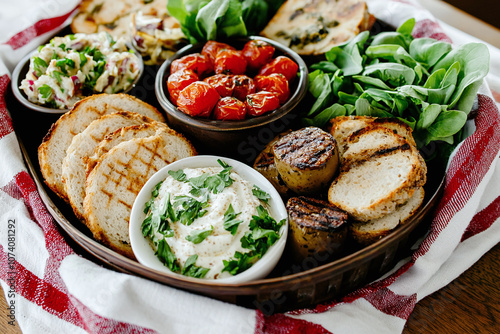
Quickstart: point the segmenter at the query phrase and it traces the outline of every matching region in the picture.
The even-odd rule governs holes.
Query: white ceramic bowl
[[[228,165],[232,166],[232,170],[236,172],[244,179],[249,181],[268,193],[271,197],[269,211],[270,215],[277,221],[284,219],[287,221],[282,227],[280,231],[281,237],[274,245],[270,247],[264,256],[251,267],[245,271],[233,276],[208,281],[216,283],[226,283],[230,284],[246,282],[266,277],[271,272],[278,262],[284,250],[286,242],[288,229],[288,218],[285,206],[279,194],[267,179],[254,169],[247,165],[236,160],[223,157],[207,155],[200,155],[179,160],[163,168],[156,173],[148,180],[139,193],[132,207],[129,228],[130,239],[133,252],[140,263],[146,266],[174,277],[186,277],[171,271],[157,258],[154,251],[150,245],[148,240],[142,235],[141,226],[146,214],[143,212],[145,203],[151,198],[151,192],[154,187],[168,176],[168,171],[173,170],[173,171],[185,168],[219,167],[218,159],[225,161]]]

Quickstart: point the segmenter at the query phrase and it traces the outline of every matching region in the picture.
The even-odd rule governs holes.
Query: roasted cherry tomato
[[[254,79],[257,91],[267,91],[273,93],[279,98],[280,104],[284,104],[290,95],[290,92],[287,79],[286,80],[285,76],[279,73],[273,73],[267,76],[256,76]]]
[[[198,77],[192,70],[186,69],[182,69],[175,72],[168,77],[167,82],[167,87],[172,101],[175,105],[180,91],[193,82],[198,81]]]
[[[217,103],[214,110],[214,118],[218,120],[244,120],[247,112],[245,103],[233,97],[222,97]]]
[[[247,61],[247,65],[250,70],[254,71],[258,70],[272,59],[275,49],[273,46],[266,42],[261,40],[252,40],[246,43],[242,51],[242,55]]]
[[[227,49],[228,50],[235,50],[235,48],[229,45],[228,44],[210,40],[204,45],[202,49],[201,54],[206,56],[211,60],[212,64],[215,63],[215,59],[219,51]]]
[[[289,58],[285,56],[278,56],[270,62],[265,65],[259,70],[258,75],[268,75],[274,73],[280,73],[284,75],[289,82],[292,82],[295,77],[296,77],[297,73],[299,67],[294,61]]]
[[[234,86],[233,96],[241,101],[245,101],[247,96],[247,95],[255,93],[256,89],[255,84],[253,79],[245,75],[235,75],[231,78],[233,78]]]
[[[274,93],[263,91],[248,95],[245,102],[247,109],[247,113],[252,116],[259,116],[276,109],[279,107],[279,100]]]
[[[184,88],[179,94],[177,101],[177,105],[179,109],[190,116],[209,117],[220,97],[216,90],[206,82],[200,81],[196,81]]]
[[[192,70],[196,74],[197,74],[200,79],[213,72],[213,67],[211,62],[208,57],[198,53],[190,54],[175,60],[171,64],[170,73],[174,73],[181,69],[188,69]]]
[[[216,55],[214,66],[214,70],[216,74],[236,74],[234,75],[243,74],[246,72],[247,63],[245,59],[242,55],[240,51],[232,50],[225,49],[218,52],[217,57]]]
[[[212,76],[211,76],[204,79],[204,81],[208,83],[214,88],[215,88],[221,97],[230,96],[232,96],[234,89],[235,86],[233,78],[231,75],[217,74]]]

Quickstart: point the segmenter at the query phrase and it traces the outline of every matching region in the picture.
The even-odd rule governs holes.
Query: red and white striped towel
[[[400,333],[416,302],[444,286],[457,277],[500,241],[500,162],[500,114],[492,96],[492,90],[500,92],[500,51],[490,46],[492,63],[490,72],[479,96],[479,113],[471,126],[476,130],[456,151],[449,164],[445,190],[428,234],[410,258],[402,260],[389,274],[337,301],[310,309],[266,316],[257,311],[228,304],[133,276],[110,271],[75,254],[58,231],[55,221],[47,211],[24,164],[4,98],[10,83],[9,74],[18,59],[41,43],[68,19],[78,1],[49,1],[19,0],[2,7],[0,26],[2,33],[0,51],[0,281],[10,308],[24,333],[193,333],[201,331],[211,333]],[[368,0],[370,11],[380,19],[397,26],[411,16],[417,19],[416,35],[448,39],[458,45],[475,39],[444,24],[439,24],[413,1],[392,1]]]

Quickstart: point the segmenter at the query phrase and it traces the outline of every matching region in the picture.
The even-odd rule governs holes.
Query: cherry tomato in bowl
[[[202,117],[209,117],[213,109],[220,98],[220,96],[214,88],[206,82],[200,81],[196,81],[181,90],[177,99],[177,105],[179,109],[188,115]]]
[[[284,75],[289,82],[292,82],[295,78],[300,67],[293,60],[286,56],[278,56],[270,62],[265,65],[259,70],[258,75],[268,75],[274,73],[280,73]]]
[[[220,99],[215,107],[214,112],[214,118],[218,120],[227,120],[236,121],[245,119],[247,113],[247,109],[245,103],[233,97],[226,96]]]
[[[289,86],[288,81],[285,76],[280,73],[273,73],[269,75],[265,75],[257,76],[255,78],[256,91],[265,91],[269,92],[274,93],[279,100],[279,104],[284,104],[287,100],[290,94]]]
[[[226,89],[229,88],[225,94],[218,93],[216,88],[211,87],[220,97],[216,102],[209,117],[191,116],[174,105],[168,94],[167,81],[170,74],[172,62],[185,56],[197,53],[208,58],[208,46],[202,54],[203,44],[186,46],[164,62],[158,71],[155,83],[155,92],[159,103],[165,112],[169,126],[183,134],[192,141],[200,154],[207,153],[225,153],[229,156],[241,156],[256,151],[252,140],[261,133],[272,131],[271,136],[276,130],[276,126],[283,117],[283,122],[291,122],[285,116],[297,106],[306,94],[308,74],[307,66],[301,57],[288,48],[274,41],[262,37],[252,36],[250,37],[219,41],[216,43],[224,43],[237,50],[242,50],[247,42],[254,40],[262,40],[276,48],[271,61],[281,56],[286,56],[298,65],[298,74],[295,79],[289,83],[289,97],[283,104],[279,105],[279,99],[271,92],[260,92],[253,104],[253,110],[248,111],[247,102],[247,96],[257,93],[254,77],[258,73],[247,68],[247,73],[227,76],[233,79],[234,87],[231,97],[237,99],[245,104],[246,114],[244,118],[239,120],[228,118],[240,118],[243,113],[234,113],[239,116],[224,117],[222,111],[217,111],[217,103],[226,97],[221,95],[229,94],[232,84],[223,85]],[[256,108],[256,103],[262,94],[269,94],[273,95],[274,106],[261,109]],[[215,76],[215,71],[203,77],[199,77],[199,80],[211,81],[206,77]],[[207,115],[207,111],[194,109],[194,114]],[[217,49],[217,44],[212,43],[211,49]],[[229,47],[223,47],[217,53],[218,54]],[[242,106],[234,100],[230,100],[235,104]],[[270,130],[271,126],[275,130]]]
[[[179,95],[180,91],[192,83],[199,80],[199,77],[192,70],[184,68],[173,73],[168,77],[167,84],[168,91],[170,95],[171,101],[175,104],[177,104],[177,99]]]
[[[262,40],[251,40],[247,42],[243,48],[242,53],[243,57],[246,59],[248,68],[253,71],[257,71],[272,59],[275,49],[272,45]]]

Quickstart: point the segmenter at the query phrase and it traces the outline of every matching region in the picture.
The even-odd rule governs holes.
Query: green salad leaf
[[[257,34],[267,23],[284,1],[285,0],[169,0],[167,4],[167,11],[180,22],[182,31],[187,37],[191,43],[202,43],[208,40],[213,40]]]
[[[479,43],[470,43],[453,48],[451,44],[429,38],[413,38],[411,34],[415,23],[415,19],[410,19],[401,25],[396,31],[383,32],[371,37],[367,31],[339,46],[334,47],[325,54],[325,59],[310,66],[308,91],[315,100],[310,109],[303,114],[303,125],[323,127],[334,117],[353,114],[381,117],[395,117],[412,127],[414,136],[419,148],[436,141],[454,146],[462,139],[460,133],[474,102],[478,89],[489,70],[489,53],[486,45]]]

